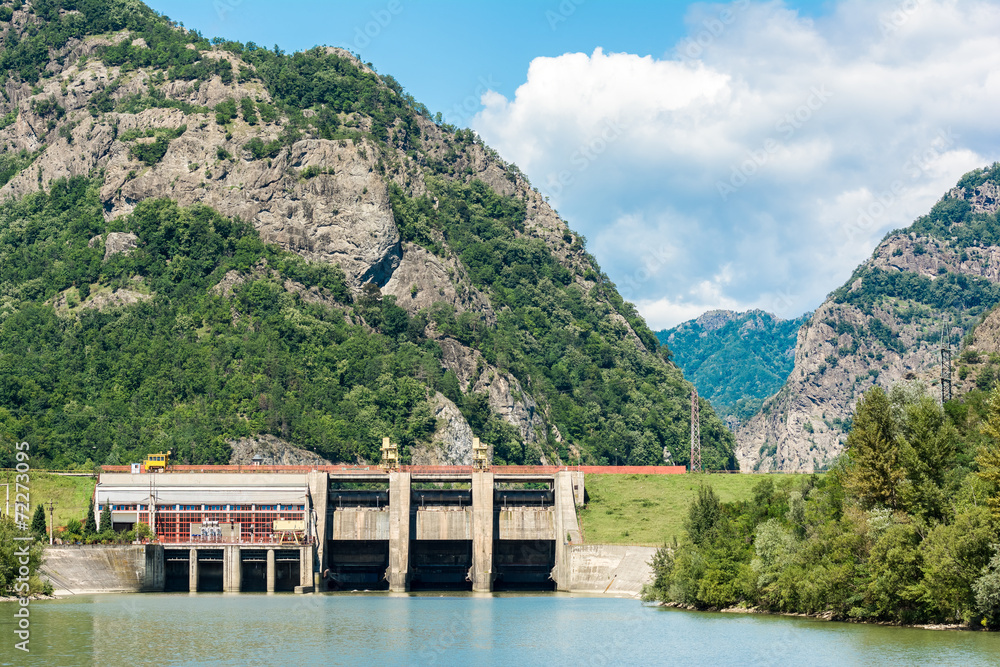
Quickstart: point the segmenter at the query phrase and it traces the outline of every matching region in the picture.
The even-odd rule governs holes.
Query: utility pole
[[[692,387],[691,402],[691,443],[690,472],[698,472],[702,471],[701,454],[700,421],[699,412],[699,400],[697,390]]]
[[[53,543],[54,525],[53,513],[54,509],[54,502],[50,500],[46,504],[45,502],[41,503],[48,506],[50,516],[49,525],[49,531],[50,547]]]

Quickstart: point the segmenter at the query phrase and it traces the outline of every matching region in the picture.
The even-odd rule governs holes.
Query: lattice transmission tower
[[[692,389],[691,402],[691,445],[690,472],[700,472],[702,469],[701,456],[701,444],[700,429],[699,406],[698,394],[696,389]]]
[[[952,354],[951,343],[952,335],[949,327],[946,333],[946,325],[942,324],[941,343],[940,351],[941,357],[941,373],[940,377],[941,397],[941,403],[943,406],[945,402],[952,399],[952,379],[951,375],[952,367]]]

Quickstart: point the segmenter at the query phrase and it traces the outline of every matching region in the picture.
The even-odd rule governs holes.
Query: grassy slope
[[[54,502],[54,517],[56,526],[64,526],[70,518],[83,519],[96,482],[92,477],[70,477],[32,471],[30,475],[30,516],[38,504]],[[15,471],[3,470],[0,474],[0,483],[10,483],[10,494],[11,512],[13,513],[15,498]],[[0,511],[4,510],[5,492],[0,490]],[[46,505],[46,524],[48,527],[49,517],[48,510]]]
[[[710,484],[722,502],[750,499],[754,485],[762,479],[762,475],[716,474],[698,475],[594,475],[586,475],[585,483],[589,502],[579,513],[586,543],[623,544],[659,546],[682,535],[684,518],[691,500],[695,498],[700,484]],[[777,482],[800,475],[775,475]]]

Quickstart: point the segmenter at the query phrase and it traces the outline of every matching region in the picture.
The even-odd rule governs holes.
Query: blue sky
[[[669,53],[687,33],[685,21],[691,2],[611,2],[607,0],[503,0],[333,0],[288,0],[278,3],[268,0],[153,0],[146,4],[208,37],[220,36],[270,47],[276,44],[287,51],[298,51],[317,45],[343,46],[360,55],[364,61],[373,63],[379,72],[393,75],[407,90],[432,110],[467,122],[471,114],[458,112],[484,83],[510,98],[523,81],[531,60],[540,56],[556,56],[569,52],[592,53],[594,49],[659,56]],[[819,15],[827,3],[815,0],[789,3],[805,15]]]
[[[472,127],[507,159],[518,164],[575,230],[582,232],[603,268],[655,329],[673,325],[713,308],[763,308],[789,318],[814,308],[866,258],[885,233],[922,215],[965,171],[1000,159],[1000,4],[994,0],[842,0],[826,2],[737,0],[727,4],[578,0],[478,2],[396,0],[339,2],[236,0],[152,0],[151,7],[203,33],[296,51],[319,44],[347,47],[399,81],[416,98],[457,125]]]

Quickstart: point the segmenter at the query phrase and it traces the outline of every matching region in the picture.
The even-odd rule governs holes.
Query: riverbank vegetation
[[[688,509],[683,537],[659,550],[654,560],[655,581],[645,592],[645,598],[706,608],[742,606],[773,612],[824,614],[840,619],[908,623],[951,622],[1000,626],[1000,388],[989,394],[974,392],[942,408],[914,387],[897,386],[887,394],[880,388],[871,389],[859,403],[845,453],[825,476],[757,480],[750,498],[726,502],[709,486],[702,487]]]
[[[37,574],[42,562],[43,543],[37,537],[30,541],[15,539],[28,537],[31,532],[19,530],[10,515],[1,515],[0,520],[0,596],[26,596],[30,594],[51,594],[52,590],[51,584],[42,581]],[[27,568],[26,576],[21,568]]]

